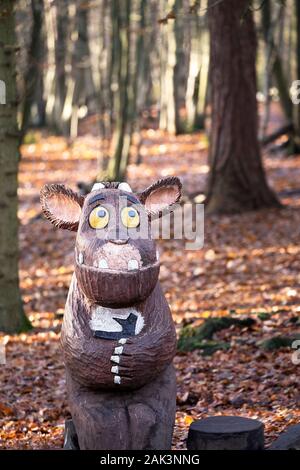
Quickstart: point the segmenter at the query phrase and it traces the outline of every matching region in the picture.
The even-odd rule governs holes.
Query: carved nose
[[[106,240],[109,242],[111,242],[118,245],[126,244],[127,243],[129,239],[128,234],[124,233],[119,230],[115,231],[108,231],[106,235]]]
[[[108,230],[105,237],[108,242],[111,242],[118,245],[126,244],[128,242],[129,238],[128,233],[118,227],[116,228],[118,229]]]

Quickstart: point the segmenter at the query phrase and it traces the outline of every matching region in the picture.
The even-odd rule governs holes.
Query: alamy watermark
[[[0,80],[0,104],[6,104],[6,85],[4,81],[2,80]]]
[[[6,344],[5,342],[0,340],[0,366],[6,364]]]
[[[300,80],[294,80],[291,85],[290,90],[290,97],[292,102],[296,105],[300,104]]]
[[[126,197],[120,196],[117,206],[113,204],[106,203],[99,207],[98,214],[98,218],[107,217],[106,221],[102,228],[96,228],[96,235],[98,239],[125,239],[129,238],[134,240],[165,239],[185,240],[185,249],[190,250],[198,250],[204,247],[204,205],[188,203],[182,205],[178,204],[173,204],[170,212],[160,213],[161,205],[151,205],[151,212],[147,212],[141,204],[132,204],[128,206]],[[125,223],[122,219],[122,211],[126,206],[129,210],[128,219]],[[136,222],[133,228],[129,220],[132,212],[133,221]],[[135,221],[138,216],[138,222]]]
[[[291,347],[295,350],[292,354],[291,360],[294,365],[299,365],[300,363],[300,340],[294,340]]]

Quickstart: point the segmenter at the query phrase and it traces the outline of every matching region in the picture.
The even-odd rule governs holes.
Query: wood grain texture
[[[122,272],[105,270],[101,272],[97,269],[87,266],[80,266],[76,265],[75,269],[77,282],[89,301],[98,303],[103,306],[118,308],[124,306],[132,305],[136,302],[147,299],[155,287],[159,272],[159,262],[150,266],[126,273]]]
[[[73,231],[77,231],[82,206],[84,202],[84,197],[74,192],[69,188],[66,187],[62,184],[50,184],[43,187],[40,193],[40,200],[43,212],[46,218],[58,228],[67,229]]]
[[[77,433],[80,449],[85,450],[161,450],[170,449],[175,418],[176,406],[176,384],[175,373],[172,363],[152,381],[138,390],[130,391],[97,392],[77,384],[67,372],[67,388],[70,409]]]
[[[45,215],[55,226],[77,231],[75,254],[75,268],[67,299],[61,335],[61,341],[67,377],[67,386],[70,409],[78,438],[80,449],[170,449],[175,415],[176,389],[175,374],[172,361],[176,351],[176,334],[170,310],[158,281],[160,264],[157,255],[155,243],[152,239],[148,215],[157,204],[160,211],[178,201],[181,193],[181,183],[177,177],[163,179],[148,188],[140,196],[118,189],[119,183],[112,183],[99,186],[83,199],[62,185],[46,185],[41,192],[41,203]],[[147,230],[137,237],[122,218],[124,208],[132,211],[140,223],[143,218]]]
[[[74,274],[67,301],[62,330],[61,339],[64,355],[65,363],[73,379],[80,384],[95,389],[136,389],[151,381],[171,363],[176,351],[176,334],[170,311],[159,284],[157,284],[154,290],[147,300],[136,305],[136,309],[142,312],[145,322],[145,326],[140,334],[130,338],[124,346],[119,365],[121,380],[121,384],[115,384],[111,368],[115,364],[111,361],[115,348],[119,345],[117,341],[107,340],[94,337],[89,325],[91,307],[77,287],[77,282]]]

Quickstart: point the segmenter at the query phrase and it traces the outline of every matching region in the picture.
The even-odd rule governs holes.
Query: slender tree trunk
[[[273,49],[273,28],[271,24],[271,7],[270,0],[266,0],[262,6],[261,13],[261,19],[262,31],[265,44],[264,53],[264,57],[263,86],[265,99],[264,108],[264,113],[261,122],[261,137],[263,140],[267,133],[270,115],[271,95],[270,96],[271,78],[271,64]]]
[[[56,71],[55,57],[56,45],[55,36],[56,14],[56,8],[52,5],[50,0],[45,0],[44,5],[45,33],[46,37],[47,51],[47,68],[44,81],[45,92],[46,102],[46,107],[45,109],[47,125],[54,128],[56,127],[55,110],[55,91],[56,85],[55,81]]]
[[[71,129],[72,131],[72,124],[75,123],[73,136],[71,132],[71,137],[77,137],[78,121],[77,111],[80,106],[85,105],[91,113],[96,113],[98,102],[98,97],[96,91],[92,72],[90,54],[88,31],[88,3],[84,0],[80,0],[77,10],[76,18],[78,37],[74,50],[73,66],[75,77],[75,87],[73,99],[73,110],[71,122]]]
[[[102,143],[102,150],[98,160],[98,174],[97,178],[101,180],[103,177],[103,172],[107,167],[109,159],[109,146],[112,130],[112,122],[111,118],[112,112],[112,96],[111,89],[112,83],[111,79],[112,75],[112,52],[114,45],[114,41],[112,40],[111,21],[111,10],[112,6],[110,0],[103,0],[101,7],[101,45],[99,61],[100,85],[99,101],[100,123],[100,135]]]
[[[130,147],[132,131],[129,113],[132,106],[130,99],[133,97],[129,94],[130,76],[130,33],[129,29],[130,23],[130,18],[131,0],[124,1],[124,8],[120,9],[117,0],[113,0],[112,5],[113,37],[115,44],[113,60],[115,69],[114,74],[117,81],[117,87],[114,99],[114,108],[116,119],[112,140],[112,152],[107,171],[107,179],[112,180],[122,181],[126,170]]]
[[[190,19],[187,14],[187,3],[183,0],[175,0],[175,6],[174,4],[175,14],[174,32],[175,34],[175,62],[173,76],[174,99],[175,109],[175,126],[176,134],[184,133],[185,128],[185,124],[180,111],[185,107],[185,97],[187,89],[187,82],[189,67],[189,59],[191,51]]]
[[[31,41],[28,54],[28,64],[25,76],[25,86],[22,111],[22,115],[20,140],[22,140],[30,122],[32,106],[35,100],[37,88],[40,84],[39,83],[42,79],[41,65],[42,53],[42,41],[41,34],[43,22],[43,0],[31,0],[32,18],[33,24],[32,26]]]
[[[159,125],[160,129],[168,132],[172,134],[176,134],[176,117],[174,85],[174,69],[176,62],[176,44],[174,27],[175,29],[175,23],[172,19],[167,21],[167,23],[161,25],[162,34],[161,55],[161,74],[160,107],[160,118]],[[168,0],[166,8],[170,12],[175,10],[175,0]],[[164,7],[165,2],[163,2]]]
[[[18,332],[29,327],[29,322],[24,314],[19,287],[18,268],[18,229],[17,206],[17,180],[19,155],[18,151],[19,135],[17,124],[17,108],[16,89],[15,54],[16,48],[14,15],[13,8],[15,3],[10,0],[1,0],[0,5],[0,78],[6,85],[6,104],[0,104],[1,151],[0,156],[0,213],[1,217],[0,232],[0,330],[7,332]]]
[[[292,122],[293,111],[292,107],[292,103],[289,94],[289,85],[285,73],[282,60],[277,46],[274,39],[274,27],[271,23],[271,4],[270,0],[265,0],[262,6],[262,16],[263,34],[267,49],[270,50],[270,61],[272,70],[274,77],[278,90],[282,107],[287,120]],[[282,6],[280,11],[282,15]]]
[[[194,131],[196,120],[198,96],[199,96],[199,83],[201,64],[201,56],[202,34],[198,12],[199,11],[195,11],[190,20],[191,34],[191,42],[189,58],[189,68],[185,103],[187,116],[186,119],[186,131],[190,132]],[[199,1],[198,10],[202,3]]]
[[[66,76],[66,91],[64,104],[62,114],[64,133],[71,136],[71,138],[76,138],[78,131],[79,109],[81,105],[87,105],[90,111],[95,112],[98,104],[98,97],[96,93],[92,72],[90,56],[88,33],[88,5],[85,1],[81,0],[75,4],[69,4],[68,12],[69,20],[69,28],[67,41],[66,66],[69,70]],[[78,36],[75,42],[73,38],[74,33]]]
[[[297,80],[300,80],[300,6],[299,1],[295,0],[296,22],[296,62]],[[294,117],[296,136],[296,143],[298,147],[298,151],[300,147],[300,105],[296,105],[296,107]]]
[[[55,103],[53,112],[57,130],[63,133],[68,133],[62,119],[62,115],[66,94],[66,57],[67,31],[66,25],[68,14],[68,0],[61,0],[56,16],[56,36],[55,59]]]
[[[209,165],[210,169],[207,199],[209,212],[230,213],[279,205],[276,197],[267,185],[259,148],[257,131],[256,74],[255,68],[256,50],[256,37],[251,9],[246,10],[249,4],[248,0],[228,0],[215,5],[214,0],[209,0],[210,58],[212,122]]]

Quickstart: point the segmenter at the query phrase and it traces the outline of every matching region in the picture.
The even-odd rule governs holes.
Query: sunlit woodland
[[[300,2],[292,0],[1,0],[0,5],[0,217],[0,358],[0,449],[58,449],[63,447],[64,423],[70,414],[66,396],[65,376],[60,341],[60,333],[65,304],[74,267],[75,232],[52,228],[42,213],[39,193],[44,184],[63,183],[82,196],[88,195],[96,182],[128,182],[136,194],[162,177],[179,177],[182,184],[182,204],[204,204],[204,243],[199,249],[186,249],[186,239],[166,239],[158,241],[161,265],[159,279],[174,319],[178,343],[174,362],[177,380],[176,418],[172,449],[185,449],[188,429],[193,420],[219,415],[241,416],[260,420],[265,426],[266,447],[270,447],[280,433],[300,422],[299,369],[295,343],[300,337],[300,81]]]

